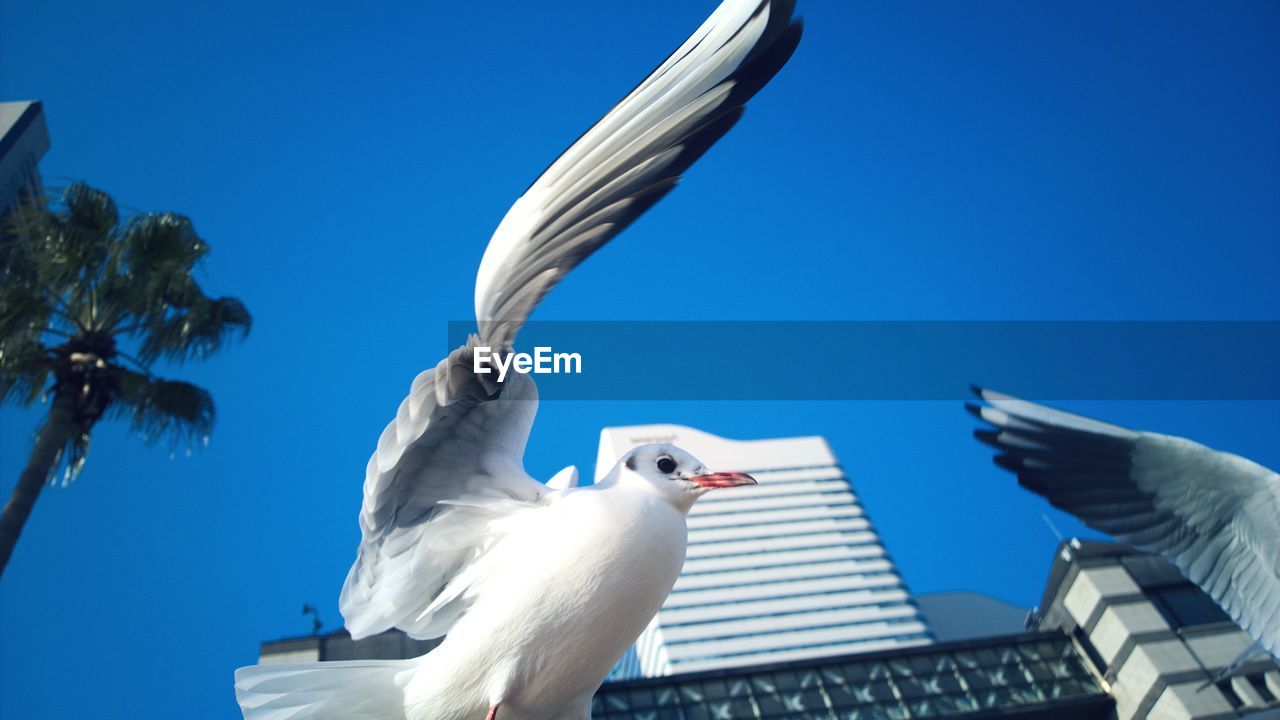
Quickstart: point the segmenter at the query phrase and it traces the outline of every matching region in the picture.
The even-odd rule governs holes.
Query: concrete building
[[[43,188],[38,170],[38,163],[51,145],[41,103],[37,101],[0,102],[0,218],[4,217],[14,208],[24,201],[42,198]]]
[[[714,470],[750,472],[760,484],[704,496],[688,516],[689,542],[685,567],[662,609],[638,639],[634,650],[615,670],[614,678],[649,677],[870,651],[888,651],[931,643],[930,632],[830,447],[820,436],[735,442],[681,425],[651,425],[607,428],[602,431],[596,468],[597,481],[631,448],[644,443],[670,442],[688,451]]]
[[[1058,628],[1070,634],[1089,658],[1115,701],[1117,720],[1143,719],[1160,720],[1205,720],[1280,714],[1280,670],[1265,653],[1241,665],[1229,679],[1210,684],[1217,673],[1232,664],[1253,642],[1205,594],[1166,560],[1119,545],[1073,540],[1062,544],[1054,561],[1041,606],[1033,620],[1037,628]]]
[[[354,641],[345,629],[334,632],[293,637],[274,641],[263,642],[260,648],[259,664],[271,664],[328,661],[379,659],[403,659],[421,656],[439,644],[439,640],[416,640],[397,630],[391,630]]]

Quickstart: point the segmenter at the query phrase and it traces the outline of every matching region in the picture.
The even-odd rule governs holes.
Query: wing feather
[[[538,302],[564,275],[624,229],[673,188],[680,175],[737,122],[745,104],[788,60],[800,38],[801,25],[792,18],[793,0],[726,0],[683,45],[569,148],[517,200],[494,233],[482,260],[476,283],[476,313],[482,340],[491,347],[507,348]]]
[[[1280,659],[1280,475],[1240,456],[1219,452],[1183,438],[1136,431],[1071,414],[987,390],[975,389],[987,406],[970,405],[968,410],[996,429],[975,431],[976,438],[1002,452],[995,459],[997,464],[1017,474],[1020,484],[1046,498],[1049,502],[1123,542],[1164,555],[1201,588],[1270,653]]]
[[[499,388],[471,372],[474,338],[415,379],[394,420],[385,429],[367,467],[360,521],[362,540],[338,601],[348,629],[356,639],[396,627],[419,639],[439,636],[465,607],[436,600],[462,570],[474,563],[500,527],[492,520],[518,510],[536,508],[546,488],[523,472],[523,449],[537,408],[536,388],[526,376],[515,374]],[[465,496],[479,501],[464,509],[449,503]]]

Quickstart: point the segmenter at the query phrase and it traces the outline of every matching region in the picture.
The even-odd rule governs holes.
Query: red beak
[[[748,474],[732,472],[699,475],[689,479],[704,488],[714,488],[733,487],[745,485],[754,485],[758,482]]]

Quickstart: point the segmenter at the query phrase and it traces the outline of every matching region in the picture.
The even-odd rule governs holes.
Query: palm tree
[[[232,297],[209,298],[192,275],[208,248],[187,217],[172,213],[149,213],[122,220],[115,202],[104,192],[78,182],[65,190],[59,207],[50,210],[34,204],[15,212],[15,222],[0,237],[0,400],[26,405],[51,400],[46,419],[37,434],[29,460],[0,516],[0,575],[5,568],[22,529],[44,485],[65,465],[64,483],[76,478],[85,461],[91,430],[103,416],[125,418],[148,442],[166,438],[173,443],[207,441],[216,415],[210,392],[191,384],[157,377],[150,368],[160,358],[176,362],[209,357],[232,335],[246,336],[252,320],[243,303]]]

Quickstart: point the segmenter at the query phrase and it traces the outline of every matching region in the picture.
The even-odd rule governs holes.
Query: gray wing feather
[[[511,208],[489,241],[476,282],[476,315],[484,345],[506,349],[542,297],[568,272],[614,237],[674,187],[681,174],[736,123],[746,102],[786,63],[799,41],[802,26],[792,18],[794,0],[725,0],[689,40],[556,160]]]
[[[1136,431],[1071,414],[980,388],[977,393],[988,405],[969,405],[970,411],[996,429],[974,431],[977,438],[1000,451],[995,463],[1017,474],[1019,483],[1091,526],[1139,548],[1164,555],[1201,588],[1270,653],[1280,659],[1280,475],[1242,457],[1220,452],[1183,438]]]
[[[475,516],[486,511],[509,512],[514,504],[535,505],[546,489],[523,471],[522,456],[537,406],[536,387],[525,375],[512,375],[500,389],[472,371],[473,338],[432,369],[417,376],[395,419],[387,426],[367,467],[360,521],[362,539],[340,596],[340,608],[352,637],[359,638],[396,627],[419,639],[439,636],[465,607],[457,603],[432,606],[452,579],[477,559],[493,528]],[[486,500],[478,507],[456,508],[448,502],[467,497]]]

